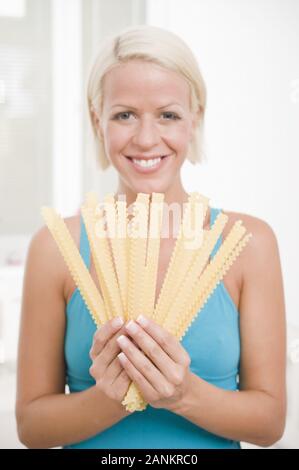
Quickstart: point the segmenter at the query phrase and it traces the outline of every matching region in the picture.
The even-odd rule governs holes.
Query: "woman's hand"
[[[146,322],[142,324],[138,317],[138,323],[132,321],[126,324],[125,328],[134,342],[125,336],[116,338],[123,352],[118,355],[120,361],[131,380],[137,385],[144,399],[153,407],[174,410],[185,396],[189,388],[191,373],[189,367],[191,360],[188,354],[177,339],[166,330],[149,318],[145,318]]]
[[[122,334],[126,334],[124,327],[124,323],[118,326],[114,326],[113,323],[115,319],[109,321],[102,326],[95,332],[92,346],[90,352],[90,358],[92,359],[93,363],[89,370],[90,374],[96,381],[96,386],[110,398],[122,402],[126,394],[131,381],[130,377],[129,377],[119,361],[117,355],[120,351],[120,347],[115,339]]]

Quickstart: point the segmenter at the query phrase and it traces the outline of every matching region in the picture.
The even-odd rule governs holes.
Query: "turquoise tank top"
[[[191,358],[191,371],[210,383],[218,387],[229,390],[237,390],[240,359],[239,313],[223,282],[220,282],[182,339],[182,344]],[[63,448],[118,449],[142,448],[165,449],[176,449],[180,448],[191,449],[226,448],[241,449],[240,442],[228,439],[211,433],[180,416],[165,409],[157,409],[148,405],[144,411],[137,411],[124,418],[109,428],[86,440],[68,445]],[[66,367],[66,382],[69,387],[70,393],[82,391],[94,385],[96,381],[88,374],[91,363],[89,353],[96,327],[77,287],[73,293],[66,307],[65,357]],[[81,215],[80,252],[88,269],[90,268],[90,249],[86,229]],[[211,208],[211,219],[210,226],[212,226],[220,209]],[[223,240],[221,234],[211,254],[213,258]]]

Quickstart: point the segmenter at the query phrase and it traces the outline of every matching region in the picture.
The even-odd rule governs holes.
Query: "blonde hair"
[[[124,29],[118,34],[108,36],[97,52],[90,69],[86,85],[89,120],[92,128],[90,128],[97,160],[104,171],[110,164],[105,151],[104,142],[98,136],[95,120],[95,114],[101,114],[103,101],[103,81],[105,74],[115,67],[131,60],[140,60],[156,64],[178,73],[186,79],[189,85],[191,94],[191,112],[199,113],[194,136],[190,143],[186,157],[193,164],[200,163],[205,159],[203,151],[203,128],[206,103],[206,87],[196,59],[189,47],[182,39],[175,34],[159,27],[142,24]]]

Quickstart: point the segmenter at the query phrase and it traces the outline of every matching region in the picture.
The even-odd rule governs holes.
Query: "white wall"
[[[192,48],[197,58],[207,86],[208,93],[205,128],[207,162],[202,166],[195,167],[187,162],[183,171],[184,183],[189,190],[197,190],[211,198],[211,204],[229,210],[247,213],[266,220],[275,231],[279,243],[284,279],[288,320],[299,325],[299,302],[297,294],[297,284],[299,261],[299,225],[298,221],[299,193],[298,189],[299,123],[299,0],[170,0],[148,0],[148,23],[166,28],[180,35]]]
[[[24,16],[5,16],[13,13],[14,7],[22,14],[22,2],[3,2],[0,6],[0,236],[5,236],[29,234],[40,225],[39,207],[44,203],[49,203],[52,189],[51,158],[52,133],[51,129],[52,89],[50,52],[51,54],[51,0],[27,0],[24,4]]]
[[[146,0],[84,0],[83,19],[83,41],[82,45],[83,51],[83,83],[87,81],[90,63],[94,58],[99,46],[108,34],[115,34],[124,28],[131,25],[145,23],[145,14],[146,10],[145,6]],[[83,109],[86,113],[82,119],[82,124],[84,132],[83,179],[83,195],[92,190],[97,191],[100,198],[112,190],[117,187],[117,172],[112,168],[108,168],[104,173],[99,167],[95,160],[92,142],[90,142],[87,121],[88,117],[86,112],[85,103],[83,103]],[[86,100],[85,88],[83,94],[83,100]]]

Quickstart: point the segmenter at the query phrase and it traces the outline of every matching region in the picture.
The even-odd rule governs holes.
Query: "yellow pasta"
[[[129,237],[129,257],[128,261],[129,267],[128,302],[128,319],[136,319],[140,313],[142,306],[142,293],[146,259],[147,239],[147,229],[149,209],[149,195],[147,194],[139,193],[134,204],[133,211],[133,217],[131,221],[131,227]]]
[[[118,285],[117,277],[114,266],[113,258],[109,242],[108,236],[103,237],[96,236],[95,226],[97,222],[96,215],[96,200],[87,199],[86,204],[82,206],[81,211],[85,224],[89,242],[96,270],[103,296],[107,315],[109,319],[118,316],[122,316],[124,315],[120,292]],[[106,208],[106,212],[110,211],[110,215],[112,215],[112,220],[108,220],[107,225],[111,232],[114,223],[113,217],[114,199],[112,195],[106,202],[112,207]]]
[[[163,194],[153,193],[152,196],[150,211],[150,216],[148,232],[146,261],[141,290],[141,309],[138,314],[142,311],[145,316],[152,316],[154,309],[156,289],[156,282],[158,271],[158,265],[160,250],[160,240],[162,228],[163,216],[163,208],[164,196]]]
[[[191,214],[192,207],[196,202],[200,202],[203,206],[203,219],[204,219],[207,211],[208,203],[208,199],[196,193],[191,193],[184,211],[182,221],[178,235],[165,277],[153,315],[153,320],[162,325],[171,303],[176,297],[176,290],[185,276],[194,255],[194,250],[186,249],[186,245],[187,241],[185,235],[186,231],[186,227],[190,226]]]
[[[126,203],[125,201],[119,201],[119,199],[116,203],[116,224],[117,230],[116,235],[111,241],[115,267],[116,269],[119,285],[124,315],[124,319],[127,320],[127,312],[128,308],[127,301],[128,279],[128,240],[127,233],[128,217]]]
[[[92,278],[83,261],[79,251],[72,238],[63,220],[52,208],[42,207],[41,212],[46,224],[58,246],[61,253],[81,294],[90,313],[96,325],[105,324],[107,320],[103,300]]]
[[[246,234],[241,219],[235,223],[212,260],[208,259],[228,220],[228,216],[220,212],[211,228],[207,230],[203,229],[203,223],[208,209],[209,199],[194,191],[185,205],[177,239],[170,260],[157,302],[155,301],[161,237],[164,209],[164,193],[138,193],[134,203],[132,217],[130,218],[125,200],[115,201],[113,193],[106,194],[103,205],[99,205],[95,193],[88,193],[84,204],[81,209],[102,295],[97,288],[80,256],[79,252],[62,219],[51,208],[42,208],[42,214],[62,254],[96,324],[101,325],[115,316],[122,316],[125,320],[134,319],[141,313],[151,318],[181,341],[195,319],[219,283],[248,242],[252,234]],[[122,403],[129,412],[145,410],[147,404],[135,383],[132,381]],[[197,221],[196,230],[192,230],[194,221]]]
[[[141,193],[137,197],[131,229],[129,260],[129,287],[128,291],[129,299],[129,318],[136,318],[142,312],[150,317],[153,313],[156,287],[156,281],[158,269],[158,263],[160,247],[160,238],[162,226],[163,206],[164,194],[152,193],[149,225],[148,223],[149,215],[149,196]],[[145,409],[147,405],[142,396],[136,384],[132,382],[126,395],[122,403],[126,407],[127,411],[141,411]],[[140,235],[138,238],[138,229],[142,229]]]

